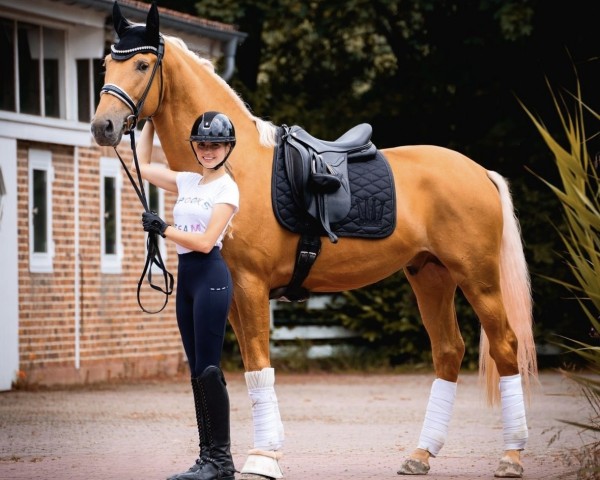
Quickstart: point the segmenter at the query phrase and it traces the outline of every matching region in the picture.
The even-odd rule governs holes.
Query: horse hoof
[[[523,478],[523,468],[520,464],[513,461],[507,457],[503,457],[500,461],[499,467],[494,474],[494,477],[503,478]]]
[[[403,463],[397,473],[400,475],[424,475],[428,473],[430,466],[422,461],[416,459],[408,458]]]

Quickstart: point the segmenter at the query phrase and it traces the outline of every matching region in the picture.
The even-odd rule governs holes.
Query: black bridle
[[[172,293],[174,281],[173,276],[167,269],[162,258],[158,244],[158,235],[154,233],[148,233],[146,248],[147,252],[146,261],[138,283],[137,292],[137,300],[140,307],[146,313],[158,313],[166,307],[169,297]],[[157,112],[162,102],[163,92],[163,79],[162,62],[164,55],[164,41],[161,35],[157,52],[157,58],[144,92],[136,104],[126,92],[115,84],[105,84],[102,88],[100,94],[111,94],[127,105],[132,113],[126,119],[124,126],[124,133],[130,135],[131,145],[137,176],[137,184],[115,147],[113,147],[145,211],[150,212],[140,171],[135,142],[135,129],[142,109],[157,72],[160,71],[159,101],[156,110],[147,118],[152,118]],[[165,294],[165,300],[161,308],[156,311],[149,311],[143,307],[140,297],[141,287],[147,273],[148,281],[152,288]],[[156,265],[162,272],[164,280],[164,288],[153,284],[151,265]]]
[[[157,60],[154,65],[148,82],[144,91],[136,104],[126,92],[118,86],[114,84],[106,84],[101,88],[100,95],[107,94],[113,95],[128,106],[132,113],[126,119],[124,133],[129,135],[134,130],[138,122],[139,116],[147,97],[157,71],[160,69],[160,86],[159,101],[155,112],[149,118],[153,117],[159,109],[162,102],[163,90],[163,79],[162,62],[164,55],[164,39],[160,35],[159,42],[156,54]]]

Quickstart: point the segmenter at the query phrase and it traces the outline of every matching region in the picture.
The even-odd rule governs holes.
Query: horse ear
[[[122,37],[122,35],[131,25],[129,21],[122,15],[120,8],[116,0],[113,6],[113,22],[114,28],[119,37]]]
[[[159,15],[158,8],[155,1],[153,1],[149,12],[147,16],[146,25],[146,37],[150,45],[154,45],[158,46],[160,33],[159,30]]]

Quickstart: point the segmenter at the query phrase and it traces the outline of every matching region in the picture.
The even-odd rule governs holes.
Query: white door
[[[0,390],[10,390],[19,369],[18,308],[18,265],[17,260],[18,254],[17,231],[17,159],[16,140],[0,137],[0,272],[0,335]]]

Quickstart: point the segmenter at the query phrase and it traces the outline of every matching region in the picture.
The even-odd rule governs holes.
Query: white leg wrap
[[[515,374],[517,375],[500,377],[500,381],[499,385],[501,397],[503,432],[504,445],[505,450],[523,450],[526,445],[528,437],[528,432],[521,379],[521,374]]]
[[[439,453],[446,440],[448,432],[448,427],[451,417],[457,390],[457,383],[443,380],[438,378],[433,383],[426,412],[425,418],[418,445],[418,448],[426,450],[434,457]]]
[[[281,421],[277,398],[274,388],[275,377],[273,368],[265,368],[260,371],[246,372],[245,377],[249,394],[252,404],[252,411],[254,431],[254,448],[259,450],[268,451],[275,451],[282,448],[284,438],[283,425]]]
[[[272,478],[283,478],[283,474],[279,466],[278,460],[283,456],[280,452],[264,451],[256,449],[248,451],[248,457],[241,471],[242,474],[246,473],[250,473]]]

